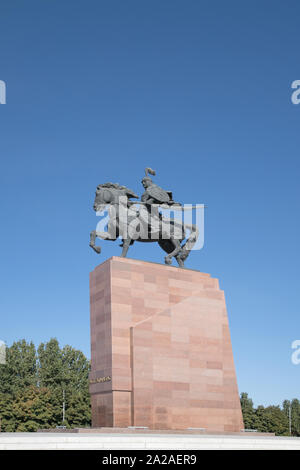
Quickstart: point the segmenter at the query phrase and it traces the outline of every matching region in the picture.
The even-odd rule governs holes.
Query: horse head
[[[128,198],[138,198],[138,196],[132,191],[126,187],[122,186],[117,183],[105,183],[97,186],[93,208],[96,212],[100,211],[100,212],[104,210],[108,205],[113,205],[123,203],[128,204]]]

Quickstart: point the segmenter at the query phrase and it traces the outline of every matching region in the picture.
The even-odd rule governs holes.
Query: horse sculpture
[[[95,199],[93,207],[96,212],[108,211],[108,218],[107,231],[92,231],[90,235],[90,245],[99,255],[101,248],[95,245],[96,238],[113,241],[120,237],[123,241],[121,245],[122,249],[121,257],[126,257],[129,248],[135,241],[142,242],[157,242],[162,249],[168,254],[165,257],[165,263],[170,266],[173,256],[177,261],[179,267],[184,267],[184,263],[197,240],[199,233],[197,227],[193,224],[189,224],[176,220],[163,217],[158,211],[158,206],[166,207],[167,206],[160,204],[152,204],[151,208],[143,202],[139,203],[130,200],[139,197],[128,188],[117,183],[105,183],[97,186]],[[140,204],[139,209],[135,204]],[[167,205],[171,209],[173,205]],[[187,231],[189,234],[186,240]]]

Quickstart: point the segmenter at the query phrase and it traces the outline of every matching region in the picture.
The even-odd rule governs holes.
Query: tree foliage
[[[245,430],[246,429],[256,429],[258,425],[258,419],[253,405],[253,401],[249,398],[247,393],[241,393],[241,394],[240,398]]]
[[[21,390],[30,385],[36,385],[37,361],[36,350],[33,343],[28,343],[24,340],[12,343],[12,347],[6,348],[6,363],[0,365],[0,393],[9,394],[14,394],[19,390]]]
[[[291,431],[292,435],[296,436],[300,436],[300,402],[298,399],[294,399],[290,401],[286,399],[283,403],[283,410],[288,419],[291,418]]]
[[[63,424],[69,427],[82,427],[89,426],[91,421],[90,399],[88,388],[88,377],[90,365],[83,353],[69,346],[60,348],[58,341],[54,338],[46,343],[40,344],[37,350],[32,342],[28,344],[24,339],[14,343],[6,351],[6,364],[0,364],[0,414],[2,431],[35,431],[42,428],[51,428],[62,424],[63,412],[63,401],[65,401],[65,420]]]
[[[289,402],[285,400],[282,407],[278,406],[267,406],[269,407],[259,406],[255,409],[253,405],[253,401],[248,397],[248,394],[243,392],[240,396],[241,405],[243,416],[245,429],[252,429],[261,432],[275,433],[277,435],[289,435]],[[292,402],[293,403],[291,415],[292,419],[292,435],[298,436],[300,428],[300,402],[295,398]]]
[[[256,411],[256,413],[259,419],[257,429],[257,431],[264,432],[269,432],[274,433],[277,435],[288,435],[289,431],[289,425],[287,417],[283,410],[278,406],[269,406],[267,407],[259,406]]]

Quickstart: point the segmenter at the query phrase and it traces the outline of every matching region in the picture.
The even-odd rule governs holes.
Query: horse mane
[[[97,189],[104,188],[108,188],[121,189],[125,189],[125,187],[120,185],[119,183],[115,183],[107,182],[108,183],[99,184],[97,187]]]
[[[138,196],[131,190],[125,186],[120,185],[119,183],[115,183],[107,182],[108,183],[104,183],[97,186],[97,189],[105,188],[109,188],[118,190],[125,191],[127,196],[130,197],[138,198]]]

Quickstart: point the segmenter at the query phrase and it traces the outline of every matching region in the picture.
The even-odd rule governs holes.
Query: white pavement
[[[271,450],[275,449],[292,450],[300,450],[300,438],[249,435],[245,436],[219,435],[208,435],[158,434],[148,434],[98,433],[0,433],[0,450],[132,450],[199,450],[203,449],[210,450],[226,449],[241,450]]]

